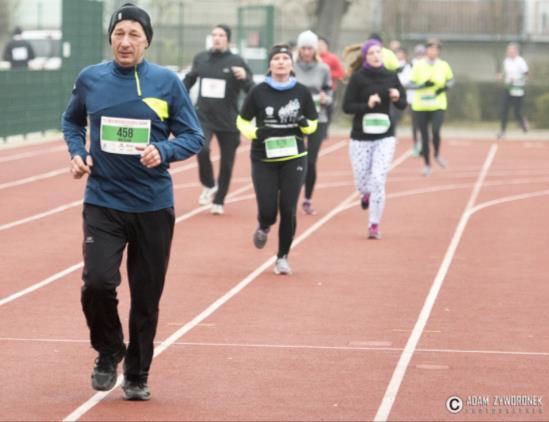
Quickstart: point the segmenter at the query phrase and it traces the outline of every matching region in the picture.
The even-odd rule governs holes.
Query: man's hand
[[[75,155],[72,159],[70,163],[70,171],[74,179],[79,179],[85,174],[91,174],[91,169],[93,165],[93,158],[89,155],[86,156],[86,160],[85,163],[81,156]]]
[[[151,144],[144,148],[140,147],[135,148],[142,151],[140,162],[147,168],[152,168],[156,167],[161,164],[162,161],[161,156],[158,150],[154,145]]]
[[[374,108],[376,105],[381,103],[381,99],[379,95],[377,93],[370,96],[368,100],[368,107],[370,108]]]
[[[235,78],[239,80],[243,80],[246,79],[246,71],[244,67],[237,66],[233,66],[232,65],[231,70]]]
[[[392,102],[397,102],[400,98],[400,93],[398,89],[394,88],[390,88],[389,91],[389,97]]]
[[[327,98],[327,96],[325,92],[324,91],[320,91],[319,96],[319,101],[322,105],[326,104]]]

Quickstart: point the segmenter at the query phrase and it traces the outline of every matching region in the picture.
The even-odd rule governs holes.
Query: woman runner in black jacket
[[[247,96],[237,120],[237,125],[242,134],[252,141],[251,155],[252,167],[252,176],[258,207],[258,227],[254,233],[253,241],[256,248],[264,248],[270,228],[276,221],[278,211],[280,216],[278,253],[274,271],[278,274],[291,274],[291,269],[287,259],[296,229],[296,212],[297,202],[307,169],[307,152],[303,136],[313,133],[317,127],[318,114],[310,92],[305,86],[297,82],[293,74],[293,64],[290,49],[285,44],[272,47],[269,57],[269,72],[264,82],[254,87]],[[251,122],[255,117],[255,125]]]
[[[383,65],[380,42],[374,39],[370,39],[363,45],[361,55],[351,66],[353,72],[344,97],[343,106],[343,112],[350,114],[354,114],[350,145],[350,154],[356,186],[361,195],[361,205],[363,209],[369,209],[369,217],[368,238],[373,239],[381,239],[379,226],[385,203],[385,185],[388,171],[395,151],[396,141],[394,134],[394,124],[389,117],[389,107],[392,102],[398,109],[404,109],[406,105],[406,93],[399,80],[397,74],[386,69]]]

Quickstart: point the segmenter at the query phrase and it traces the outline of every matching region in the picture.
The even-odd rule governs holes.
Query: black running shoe
[[[92,380],[92,388],[99,391],[107,391],[113,388],[116,383],[117,375],[117,366],[124,358],[126,351],[126,347],[124,346],[116,353],[100,353],[95,362],[95,366],[92,372],[91,378]]]
[[[151,395],[148,386],[146,382],[139,382],[129,381],[125,379],[122,388],[124,393],[123,398],[125,400],[140,401],[144,401],[149,400]]]
[[[269,228],[265,229],[261,229],[259,226],[254,233],[253,237],[253,241],[254,245],[257,249],[262,249],[265,245],[267,241],[268,237]]]

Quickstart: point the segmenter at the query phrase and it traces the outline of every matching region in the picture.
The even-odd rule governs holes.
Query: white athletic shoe
[[[217,186],[211,187],[213,188],[204,187],[202,192],[199,197],[198,201],[199,205],[206,205],[211,203],[215,194],[217,191]]]
[[[212,204],[211,211],[212,214],[215,215],[223,215],[224,213],[224,209],[223,205],[217,204]]]
[[[447,162],[439,156],[437,156],[436,155],[435,160],[440,167],[442,168],[446,168],[447,166]]]
[[[283,275],[288,275],[292,273],[291,267],[290,267],[286,256],[281,257],[283,258],[277,258],[274,269],[274,273],[276,274]]]
[[[424,165],[422,172],[423,176],[429,176],[430,172],[431,174],[431,169],[429,165]]]

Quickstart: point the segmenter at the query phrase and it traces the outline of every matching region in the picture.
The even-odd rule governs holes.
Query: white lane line
[[[83,261],[82,261],[69,267],[29,287],[8,296],[0,300],[0,306],[2,306],[53,282],[83,267]],[[210,205],[206,205],[194,209],[176,218],[175,222],[176,224],[189,218],[211,207]],[[244,191],[250,188],[251,184],[235,191],[232,195],[237,195],[240,191]]]
[[[45,211],[41,213],[8,223],[0,225],[0,231],[33,221],[58,213],[82,204],[82,200],[78,200],[67,204],[64,204],[50,210]],[[189,163],[170,170],[171,175],[180,173],[193,168],[197,168],[197,162]],[[22,179],[3,185],[8,185],[12,183],[12,185],[4,187],[10,187],[42,179],[44,175],[39,175],[32,178]],[[199,183],[192,183],[188,184],[173,185],[174,190],[185,187],[201,186]],[[220,156],[217,155],[212,157],[212,161],[214,162],[218,160]],[[69,172],[62,169],[61,173]],[[2,189],[3,184],[0,184],[0,189]],[[56,174],[47,177],[51,177],[57,175],[57,172]],[[243,151],[247,150],[243,147]],[[54,172],[60,171],[58,170]]]
[[[22,219],[12,222],[0,225],[0,231],[22,224],[34,221],[66,210],[79,205],[83,202],[81,200],[65,204],[53,209]],[[465,184],[444,185],[420,189],[410,190],[387,194],[387,198],[393,198],[409,196],[417,194],[469,188],[471,184],[463,183]],[[502,181],[495,181],[491,182],[485,181],[484,187],[507,185],[542,183],[549,182],[549,178],[541,178],[539,179],[514,179]],[[336,183],[318,183],[314,189],[322,189],[355,186],[353,181]],[[201,186],[199,182],[189,182],[191,183],[175,184],[174,189],[192,188]],[[242,200],[249,199],[255,195],[247,195],[239,197],[235,197],[227,201],[227,203],[236,202]],[[239,177],[241,178],[234,178],[233,182],[249,181],[249,178]],[[348,208],[352,208],[357,204],[349,204]],[[395,178],[391,178],[390,181],[395,183]]]
[[[276,344],[248,343],[226,343],[204,342],[177,342],[173,345],[181,346],[212,347],[258,348],[289,349],[322,350],[351,351],[373,351],[396,352],[402,352],[404,348],[389,347],[353,346],[330,346],[308,345]],[[426,349],[417,349],[416,352],[426,353],[463,354],[476,354],[499,355],[524,356],[532,356],[549,357],[549,352],[508,351],[502,350],[480,350],[458,349],[443,349],[430,348]]]
[[[494,159],[497,149],[497,144],[492,144],[467,204],[454,233],[453,237],[431,287],[417,321],[396,366],[381,403],[374,418],[375,421],[386,421],[390,413],[408,366],[421,336],[439,293],[469,219],[470,211],[473,207],[478,196],[489,169]]]
[[[60,175],[65,174],[69,175],[69,167],[67,163],[67,166],[58,169],[17,180],[3,183],[0,183],[0,190],[18,186],[42,180]],[[187,170],[197,167],[197,163],[194,159],[193,162],[183,164],[169,170],[170,174],[174,175]],[[248,151],[250,147],[245,145],[237,150],[237,154],[239,154]],[[220,157],[219,154],[211,157],[212,162],[218,161]]]
[[[21,297],[57,280],[62,277],[71,273],[79,268],[83,268],[83,261],[80,262],[51,276],[44,280],[0,300],[0,306],[1,306]],[[211,208],[211,205],[204,205],[196,208],[176,218],[175,222],[176,224],[202,212]],[[227,197],[227,202],[234,202],[238,201],[231,199],[248,190],[252,187],[252,184],[248,184],[228,194]],[[325,155],[337,150],[346,144],[342,141],[341,141],[331,146],[326,148],[322,155]],[[242,200],[250,198],[253,195],[248,195],[237,200]],[[193,168],[190,164],[187,168]]]
[[[491,206],[498,205],[508,202],[526,199],[530,199],[530,198],[542,196],[549,195],[549,190],[545,190],[543,191],[539,191],[521,194],[514,195],[496,199],[479,204],[469,211],[470,215],[472,215],[477,212],[481,210]]]
[[[82,205],[83,200],[79,200],[66,204],[65,204],[47,211],[25,218],[8,223],[0,225],[0,231],[2,231],[23,224],[38,220],[57,213],[62,212],[75,207]]]
[[[15,293],[0,300],[0,307],[19,298],[43,287],[58,280],[71,273],[83,267],[83,263],[82,261],[65,269],[29,287],[19,291]]]
[[[266,270],[274,264],[276,257],[272,256],[264,262],[251,273],[211,304],[203,311],[167,338],[155,348],[154,353],[155,358],[175,343],[177,340],[211,315],[253,281]],[[105,392],[98,392],[62,420],[64,421],[76,421],[91,409],[102,401],[112,390]],[[294,247],[329,220],[332,217],[337,214],[340,207],[346,204],[348,200],[357,194],[354,193],[345,199],[330,212],[326,215],[314,225],[315,229],[311,230],[313,226],[294,241]],[[120,374],[113,389],[117,388],[121,383],[124,376]]]
[[[43,180],[63,174],[65,174],[70,178],[69,167],[67,163],[67,166],[58,169],[17,180],[0,184],[0,190],[14,187],[19,186],[30,183]],[[178,167],[174,169],[169,170],[171,174],[176,174],[183,171],[187,170],[191,168],[197,167],[196,161],[192,163],[186,164]]]
[[[178,223],[186,220],[206,210],[211,210],[211,204],[207,204],[196,208],[195,209],[180,216],[176,218],[175,222]],[[232,192],[227,197],[226,202],[234,202],[230,199],[239,194],[248,190],[252,187],[252,184],[250,183]]]
[[[82,343],[89,344],[89,339],[70,339],[48,338],[28,338],[6,337],[0,337],[0,341],[13,342],[18,342],[41,343]]]
[[[1,183],[0,186],[0,190],[13,187],[18,186],[53,177],[57,176],[61,174],[69,174],[69,170],[68,166],[61,168],[44,173],[29,177],[9,182]]]
[[[402,352],[403,348],[399,347],[347,346],[331,346],[296,344],[280,344],[258,343],[228,343],[206,342],[173,342],[174,346],[192,347],[229,348],[247,348],[313,350],[344,351],[371,351],[394,352]],[[449,354],[468,354],[491,355],[539,357],[549,357],[549,352],[514,351],[510,350],[486,350],[464,349],[454,349],[418,348],[415,352],[420,353]],[[28,338],[6,337],[0,337],[0,342],[52,343],[81,344],[89,344],[89,339],[68,339],[46,338]],[[154,345],[162,343],[156,340]]]
[[[67,151],[67,147],[64,145],[59,146],[24,152],[19,153],[0,157],[0,163],[2,163],[37,156],[60,151]]]
[[[180,338],[189,331],[211,315],[233,297],[274,264],[276,257],[272,256],[223,295],[211,304],[203,311],[175,332],[156,347],[155,346],[154,357],[156,357],[172,345]],[[349,201],[359,194],[355,192],[346,198],[328,213],[294,240],[292,249],[297,246],[304,240],[335,216],[339,214]],[[62,420],[64,421],[76,421],[105,398],[108,394],[120,385],[123,379],[123,375],[120,375],[113,389],[109,391],[96,393],[89,399]],[[411,151],[407,151],[393,163],[393,166],[398,165],[411,155]]]
[[[216,347],[251,348],[284,349],[324,350],[345,351],[371,351],[394,352],[402,352],[404,348],[392,347],[352,346],[332,346],[310,345],[274,344],[250,343],[225,343],[203,342],[177,342],[173,345],[188,347]],[[462,354],[475,354],[521,356],[530,356],[549,357],[549,352],[508,351],[502,350],[481,350],[459,349],[443,349],[429,348],[427,349],[417,349],[416,352],[421,353]]]

